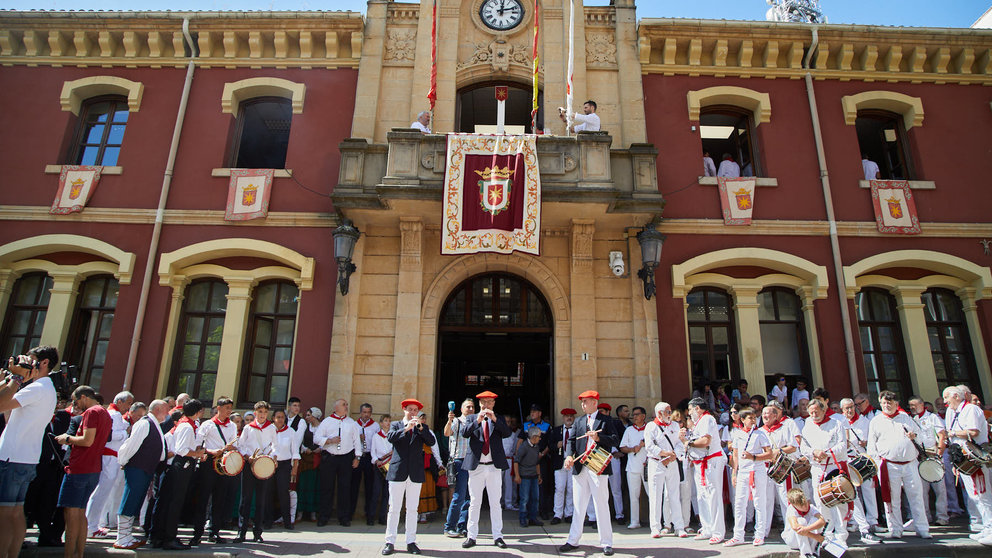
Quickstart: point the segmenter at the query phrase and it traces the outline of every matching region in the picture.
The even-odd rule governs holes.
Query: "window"
[[[264,168],[281,169],[285,168],[292,117],[291,100],[278,97],[258,97],[244,101],[240,104],[238,117],[235,124],[234,142],[232,148],[231,166],[237,168]]]
[[[299,294],[299,289],[295,284],[287,282],[275,282],[258,285],[253,301],[246,359],[248,374],[242,388],[242,401],[252,404],[260,400],[283,403],[288,399],[288,385],[292,359]]]
[[[548,306],[540,293],[535,287],[524,281],[510,276],[494,274],[472,278],[453,291],[445,305],[440,323],[442,331],[457,331],[483,328],[489,331],[497,331],[501,328],[514,330],[551,331],[552,320]]]
[[[981,390],[968,330],[960,300],[952,291],[932,287],[922,294],[930,346],[938,385],[941,390],[950,385],[966,384],[977,393]]]
[[[903,116],[892,112],[877,110],[859,110],[855,124],[860,149],[863,156],[878,164],[882,179],[894,179],[911,180],[915,179],[909,151]]]
[[[497,109],[498,103],[495,97],[495,86],[491,84],[477,84],[458,92],[456,114],[456,130],[467,133],[483,133],[477,126],[487,127],[485,133],[494,133],[497,122]],[[505,124],[506,128],[531,132],[533,97],[532,87],[510,83],[500,82],[500,85],[508,85],[508,97],[505,103]],[[544,130],[543,91],[538,92],[538,105],[537,126],[538,130]],[[582,104],[577,99],[578,104],[574,108],[576,112],[582,113]]]
[[[105,366],[119,289],[119,281],[112,276],[101,275],[88,278],[81,286],[77,306],[67,344],[66,362],[78,365],[80,383],[98,388],[101,386],[102,376]]]
[[[735,381],[739,379],[739,374],[733,315],[730,306],[730,297],[726,291],[706,288],[693,290],[686,296],[692,378],[693,385],[715,381]]]
[[[800,300],[794,291],[783,288],[768,288],[758,294],[759,325],[764,366],[766,373],[766,381],[770,381],[769,390],[774,384],[774,377],[779,374],[809,377],[810,370],[807,343]]]
[[[855,301],[859,325],[862,354],[870,400],[875,401],[882,390],[892,390],[900,401],[906,401],[912,392],[899,320],[896,308],[895,298],[887,292],[879,289],[867,288],[858,292]]]
[[[25,354],[29,349],[39,345],[48,307],[53,280],[46,273],[33,273],[22,276],[15,282],[6,315],[3,331],[3,359],[15,355]]]
[[[115,96],[105,96],[92,99],[85,102],[82,109],[79,128],[71,157],[72,164],[89,165],[117,166],[129,113],[127,98]]]
[[[740,176],[763,176],[760,167],[752,113],[728,105],[705,108],[700,115],[700,133],[703,151],[709,153],[718,169],[725,154],[729,154],[740,167]]]
[[[172,371],[171,393],[187,392],[193,397],[205,402],[213,400],[226,312],[228,287],[222,280],[209,279],[191,283],[186,290]]]

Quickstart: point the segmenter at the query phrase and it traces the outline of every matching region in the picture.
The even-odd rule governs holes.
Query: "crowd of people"
[[[578,409],[561,408],[559,424],[551,424],[538,404],[531,405],[528,419],[495,411],[499,394],[488,390],[450,406],[446,423],[435,433],[418,399],[403,400],[397,421],[387,412],[374,419],[372,406],[365,403],[353,417],[347,400],[337,399],[329,416],[294,397],[278,408],[259,400],[242,416],[228,396],[204,403],[185,394],[141,403],[125,390],[108,403],[89,385],[61,391],[51,377],[59,352],[45,345],[9,361],[0,389],[0,525],[0,557],[19,555],[28,524],[37,526],[39,546],[65,546],[65,556],[82,556],[88,538],[114,538],[114,547],[133,550],[145,546],[181,551],[207,542],[221,544],[263,540],[264,532],[277,526],[291,530],[304,519],[350,527],[363,493],[366,524],[386,525],[384,556],[394,552],[401,513],[405,512],[406,551],[419,555],[416,528],[440,511],[443,533],[470,548],[477,544],[484,496],[488,496],[491,536],[496,547],[507,548],[503,532],[504,509],[515,512],[521,528],[566,522],[571,526],[562,553],[577,549],[584,527],[595,526],[604,555],[613,555],[613,523],[650,531],[651,537],[690,537],[716,545],[764,544],[776,524],[785,543],[805,556],[818,554],[820,548],[847,549],[849,534],[857,533],[862,545],[911,534],[929,540],[931,524],[947,525],[954,515],[968,515],[972,539],[992,547],[992,447],[989,443],[989,414],[967,386],[948,386],[934,403],[911,397],[905,411],[892,391],[832,400],[825,390],[780,377],[767,395],[750,395],[747,385],[701,385],[681,403],[613,408],[592,389],[578,395]],[[180,524],[193,528],[189,540],[179,540]]]

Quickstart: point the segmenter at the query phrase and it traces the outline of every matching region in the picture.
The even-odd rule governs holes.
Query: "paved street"
[[[87,556],[127,556],[136,554],[143,557],[174,556],[193,558],[240,556],[276,557],[281,556],[331,556],[342,553],[357,558],[378,557],[383,544],[384,526],[368,527],[360,519],[347,529],[332,525],[317,529],[314,523],[300,523],[294,532],[276,528],[264,534],[265,543],[247,543],[235,546],[206,544],[187,552],[167,552],[151,549],[141,549],[137,553],[112,549],[112,541],[88,541]],[[563,543],[567,534],[568,525],[520,528],[515,513],[506,512],[504,516],[505,539],[509,546],[506,550],[496,549],[489,535],[481,535],[477,547],[467,550],[461,548],[462,539],[451,539],[440,534],[441,521],[419,525],[418,543],[425,556],[459,558],[527,556],[560,556],[556,548]],[[615,525],[614,545],[617,556],[700,558],[715,556],[731,556],[743,558],[798,556],[796,552],[790,553],[774,530],[765,546],[755,547],[749,544],[728,549],[722,546],[711,546],[705,541],[667,537],[652,539],[647,528],[631,530]],[[914,536],[869,547],[857,543],[858,536],[854,533],[849,541],[855,545],[844,557],[849,558],[864,558],[890,556],[927,558],[986,557],[992,555],[992,550],[968,539],[963,521],[948,527],[937,527],[932,530],[935,539],[926,542]],[[562,556],[600,556],[595,528],[585,528],[580,550]],[[32,546],[21,553],[22,557],[42,556],[47,557],[62,556],[61,549],[49,548],[37,549]],[[405,540],[401,528],[395,556],[405,556]],[[487,519],[479,532],[488,533]],[[188,537],[189,529],[183,529],[181,535],[184,540]],[[33,532],[29,531],[29,540],[33,540]]]

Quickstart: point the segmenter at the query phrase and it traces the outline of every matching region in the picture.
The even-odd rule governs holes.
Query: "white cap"
[[[317,419],[320,420],[322,417],[322,412],[319,408],[315,407],[311,407],[309,410],[312,416]]]

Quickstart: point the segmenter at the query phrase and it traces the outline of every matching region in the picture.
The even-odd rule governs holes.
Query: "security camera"
[[[620,277],[624,275],[625,267],[623,260],[622,252],[618,251],[610,251],[609,256],[610,267],[614,276]]]

